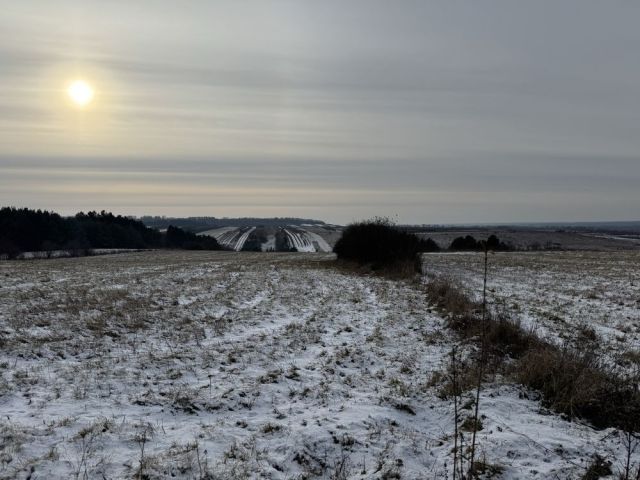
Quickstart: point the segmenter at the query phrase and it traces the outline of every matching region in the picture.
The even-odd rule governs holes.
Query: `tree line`
[[[371,220],[353,223],[347,226],[335,246],[334,251],[339,259],[353,261],[362,264],[369,264],[377,268],[396,266],[415,260],[419,253],[441,251],[441,247],[431,238],[426,239],[396,227],[389,219],[377,217]],[[511,246],[503,242],[495,235],[491,235],[485,240],[478,240],[468,235],[455,238],[451,243],[448,250],[455,251],[503,251],[514,250]]]
[[[325,225],[325,222],[319,220],[290,217],[256,218],[254,217],[232,218],[200,217],[187,217],[185,218],[177,217],[147,216],[143,216],[139,219],[146,225],[153,228],[160,229],[166,228],[170,225],[179,227],[185,230],[198,232],[221,227],[278,227],[288,225],[302,225],[306,224]]]
[[[485,248],[491,251],[508,251],[513,250],[513,247],[503,242],[495,234],[491,234],[486,240],[477,240],[471,235],[456,237],[451,243],[448,250],[459,251],[483,251]]]
[[[213,237],[202,237],[173,226],[168,227],[166,233],[147,227],[140,221],[128,217],[117,215],[104,211],[99,212],[92,211],[87,213],[81,212],[72,217],[63,217],[56,213],[43,210],[35,210],[24,208],[5,207],[0,209],[0,255],[14,258],[24,252],[50,252],[58,250],[70,251],[76,254],[87,254],[92,249],[142,249],[161,248],[184,249],[217,250],[222,248]]]

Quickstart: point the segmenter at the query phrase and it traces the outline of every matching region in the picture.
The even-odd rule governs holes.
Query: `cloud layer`
[[[256,2],[48,2],[10,3],[0,19],[0,203],[53,208],[66,212],[102,207],[125,213],[315,216],[338,222],[375,215],[397,215],[400,221],[425,222],[593,220],[636,218],[639,197],[634,188],[640,181],[640,116],[639,7],[631,3],[604,4],[597,1],[479,2]],[[64,101],[65,82],[80,75],[96,86],[96,104],[79,113]]]

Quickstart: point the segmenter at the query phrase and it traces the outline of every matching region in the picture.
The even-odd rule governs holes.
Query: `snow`
[[[261,250],[264,252],[272,252],[276,250],[276,238],[274,234],[268,234],[267,237],[267,241],[261,245]]]
[[[315,252],[316,250],[313,244],[309,240],[304,232],[300,232],[283,229],[289,239],[292,246],[295,247],[298,252]]]
[[[330,478],[343,471],[345,478],[450,478],[453,404],[439,395],[438,374],[445,372],[455,338],[427,302],[420,285],[344,273],[327,266],[333,255],[214,252],[142,252],[115,256],[0,263],[0,412],[0,478],[95,478],[135,478],[144,444],[144,473],[151,478],[203,478],[206,471],[218,478]],[[496,378],[482,393],[480,410],[484,427],[479,434],[479,453],[486,461],[503,467],[503,479],[579,478],[594,453],[621,459],[620,436],[614,430],[598,431],[578,423],[570,423],[543,409],[535,394]]]
[[[289,238],[291,245],[295,247],[298,252],[319,252],[328,253],[332,251],[332,247],[328,244],[326,240],[316,233],[304,229],[296,228],[295,230],[289,229],[283,229]]]
[[[255,229],[257,227],[251,227],[242,233],[235,246],[235,250],[237,251],[241,251],[249,236]]]
[[[234,227],[222,227],[220,228],[206,231],[198,234],[201,235],[212,236],[222,245],[236,251],[241,251],[249,236],[255,229],[255,227],[240,228]]]
[[[306,230],[304,231],[305,235],[310,238],[313,242],[317,243],[317,247],[316,251],[328,253],[328,252],[332,252],[332,248],[321,236],[316,233]]]

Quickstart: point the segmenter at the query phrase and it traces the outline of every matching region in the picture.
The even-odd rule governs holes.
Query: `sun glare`
[[[94,90],[90,84],[83,80],[76,80],[69,85],[67,89],[67,93],[72,102],[79,107],[83,107],[89,104],[92,100],[94,96]]]

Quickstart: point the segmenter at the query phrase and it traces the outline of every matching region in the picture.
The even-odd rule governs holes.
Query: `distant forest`
[[[51,252],[61,250],[70,251],[77,255],[90,253],[90,249],[143,249],[156,248],[220,250],[221,247],[213,237],[201,237],[174,226],[169,225],[165,234],[144,225],[141,221],[103,211],[97,212],[79,213],[72,217],[63,217],[56,213],[47,211],[5,207],[0,209],[0,255],[14,258],[24,252]]]
[[[295,225],[298,226],[306,224],[312,224],[323,225],[326,223],[319,220],[288,217],[258,218],[253,217],[235,218],[195,217],[179,218],[159,216],[144,216],[139,219],[147,226],[157,229],[164,229],[171,225],[194,232],[199,232],[222,227],[259,227]]]
[[[463,237],[461,236],[454,239],[449,246],[449,250],[458,251],[481,251],[486,249],[493,251],[507,251],[514,250],[513,246],[508,245],[500,240],[496,235],[492,234],[486,240],[476,240],[473,236],[469,235]]]

